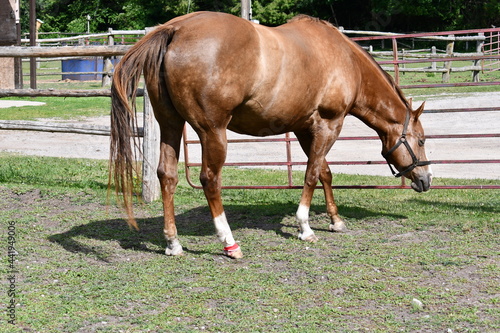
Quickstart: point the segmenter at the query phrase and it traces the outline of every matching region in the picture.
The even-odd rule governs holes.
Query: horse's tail
[[[148,86],[159,85],[162,79],[164,57],[175,30],[171,25],[162,25],[144,37],[129,50],[115,68],[111,90],[111,125],[109,187],[114,177],[114,186],[117,194],[122,193],[123,197],[123,203],[127,213],[129,226],[139,229],[133,215],[132,202],[134,183],[134,175],[139,176],[135,160],[137,151],[141,155],[141,150],[136,139],[138,132],[138,126],[136,118],[136,94],[142,72],[145,68]]]

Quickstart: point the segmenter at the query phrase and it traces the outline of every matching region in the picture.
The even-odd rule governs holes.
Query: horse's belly
[[[238,120],[233,118],[233,120],[228,124],[228,129],[237,133],[255,136],[266,136],[279,134],[287,132],[283,130],[285,126],[278,120],[269,122],[256,119],[248,120]]]
[[[289,111],[281,110],[271,110],[264,107],[258,102],[252,100],[234,110],[230,123],[228,125],[228,129],[238,133],[256,136],[266,136],[280,134],[294,131],[302,127],[307,125],[307,120],[309,117],[307,112],[297,112],[296,108],[293,113]]]

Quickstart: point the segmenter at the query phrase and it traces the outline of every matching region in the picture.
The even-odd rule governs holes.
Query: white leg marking
[[[170,239],[166,237],[167,242],[167,246],[165,250],[166,255],[173,255],[171,256],[179,255],[183,253],[183,249],[177,237]],[[166,231],[164,230],[165,235],[166,235]]]
[[[304,205],[300,204],[297,211],[296,216],[297,219],[299,223],[300,232],[299,233],[299,237],[301,240],[305,240],[312,235],[314,235],[314,233],[310,227],[308,222],[309,214],[309,207],[308,207]]]
[[[214,218],[214,223],[218,239],[223,243],[225,247],[231,246],[235,244],[235,240],[234,239],[226,217],[226,216],[224,211],[222,214]]]

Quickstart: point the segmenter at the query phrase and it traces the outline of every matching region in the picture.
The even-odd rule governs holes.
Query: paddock
[[[247,254],[244,260],[229,260],[220,255],[203,192],[192,189],[183,178],[176,197],[179,232],[185,244],[185,257],[165,258],[159,201],[137,206],[140,233],[128,230],[121,209],[106,205],[107,166],[109,138],[104,135],[12,130],[0,130],[0,150],[18,153],[1,157],[0,176],[11,175],[0,184],[0,220],[11,237],[5,237],[3,246],[16,245],[8,251],[9,263],[3,283],[9,291],[0,300],[0,304],[15,313],[16,327],[0,320],[0,331],[50,331],[73,332],[119,331],[232,332],[240,331],[285,332],[373,332],[436,332],[493,331],[499,328],[499,265],[498,244],[500,204],[497,190],[468,189],[431,191],[423,195],[397,189],[337,189],[340,214],[349,222],[350,230],[344,234],[331,233],[325,228],[327,218],[320,193],[314,197],[311,224],[321,241],[308,245],[296,239],[295,209],[299,190],[227,189],[223,191],[226,208],[237,241],[244,245]],[[498,141],[480,147],[486,156],[458,156],[455,150],[470,143],[473,153],[481,140],[498,140],[498,118],[496,111],[454,112],[453,130],[467,136],[470,132],[488,134],[492,138],[430,139],[432,158],[447,159],[498,159]],[[469,108],[490,107],[476,104],[480,96],[433,96],[426,109],[448,108],[443,101]],[[472,171],[499,164],[434,164],[438,184],[447,184],[438,177],[456,175],[452,169],[439,172],[439,168],[457,167],[456,177],[464,176],[464,169]],[[274,171],[228,167],[235,182],[260,181],[260,176]],[[360,147],[371,140],[352,141],[362,159],[379,160],[380,145]],[[252,143],[234,143],[227,163],[253,155]],[[380,168],[381,175],[391,175],[386,165],[347,165],[344,174],[359,167],[362,173]],[[349,120],[343,136],[374,135]],[[462,184],[498,184],[498,172],[495,168],[492,180],[454,180]],[[351,179],[357,185],[387,177],[339,176],[340,180]],[[442,124],[430,120],[424,125],[428,134],[441,135]],[[103,118],[82,120],[89,129],[109,125]],[[481,116],[485,126],[479,131],[470,120]],[[498,101],[498,93],[482,94],[487,101]],[[195,143],[188,156],[196,163]],[[353,149],[340,147],[351,141],[337,141],[340,151]],[[439,119],[441,113],[423,114]],[[77,160],[46,156],[86,158]],[[51,119],[45,127],[60,122]],[[334,172],[342,166],[332,165]]]
[[[402,190],[336,189],[340,214],[349,222],[349,231],[343,234],[333,233],[325,229],[328,220],[319,190],[313,201],[311,225],[320,240],[312,245],[296,239],[295,209],[300,190],[223,190],[223,198],[235,237],[245,247],[246,255],[244,260],[229,260],[221,255],[203,193],[190,187],[184,177],[180,182],[176,199],[179,234],[183,239],[185,256],[177,258],[165,257],[160,202],[136,206],[136,214],[142,231],[132,232],[124,222],[122,209],[106,205],[107,161],[25,156],[3,157],[0,166],[0,176],[13,175],[0,183],[0,222],[13,228],[16,244],[13,258],[16,324],[19,330],[74,332],[112,331],[241,332],[250,331],[352,332],[365,331],[495,331],[498,326],[499,268],[498,243],[500,198],[495,190],[450,190],[430,191],[424,195]],[[234,182],[254,181],[283,171],[252,170],[241,168],[226,168]],[[352,182],[375,181],[371,177],[351,176]],[[0,331],[17,332],[2,319]],[[6,292],[0,303],[6,309],[11,299]],[[419,300],[423,306],[414,306],[413,299]],[[30,173],[18,172],[35,166]]]

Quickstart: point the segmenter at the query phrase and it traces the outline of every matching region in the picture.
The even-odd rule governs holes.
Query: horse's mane
[[[295,16],[286,22],[290,23],[300,21],[310,21],[324,24],[328,26],[336,28],[335,27],[335,26],[329,22],[322,20],[318,18],[303,14],[300,14]]]
[[[403,92],[399,86],[395,82],[392,76],[382,69],[382,68],[373,57],[373,56],[364,49],[358,44],[349,39],[348,39],[351,43],[361,51],[380,71],[394,90],[398,95],[406,106],[410,109],[410,105]],[[287,22],[290,23],[300,21],[307,21],[324,24],[325,25],[333,28],[338,31],[338,29],[331,23],[324,20],[307,15],[303,14],[300,14],[295,16]]]
[[[402,90],[395,82],[392,76],[382,69],[381,67],[373,58],[369,53],[365,51],[373,60],[386,77],[389,82],[401,99],[408,108],[410,108],[410,104],[408,100],[406,98]]]
[[[357,47],[376,67],[386,79],[390,85],[394,90],[400,98],[407,108],[410,108],[410,103],[409,103],[400,87],[397,85],[392,76],[385,71],[369,52],[368,52],[358,44],[356,42],[352,41],[351,41],[353,45]]]

